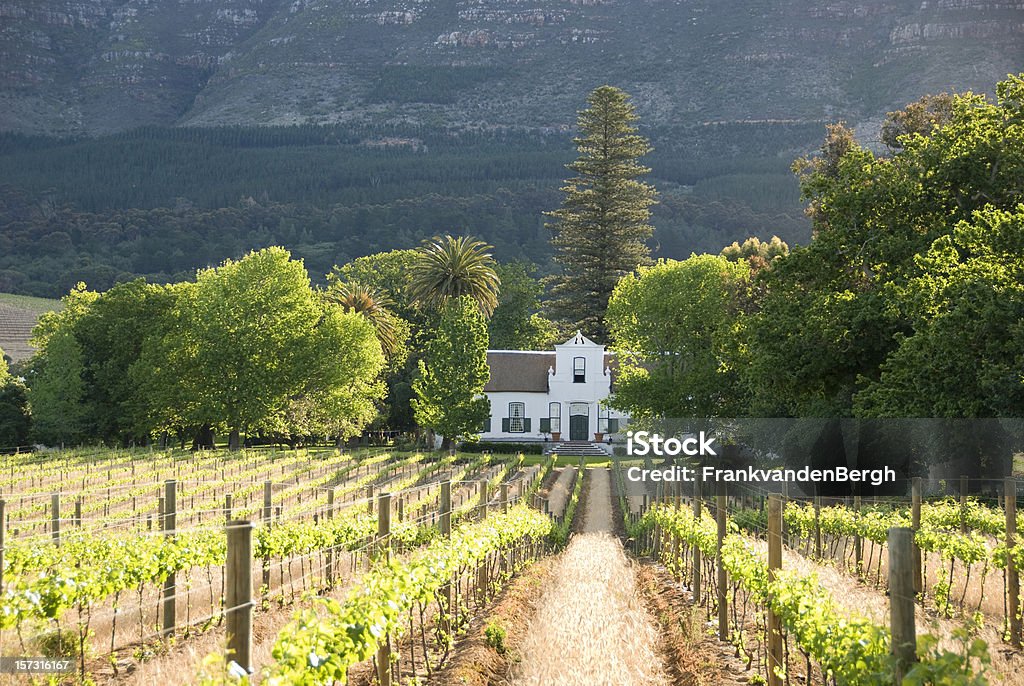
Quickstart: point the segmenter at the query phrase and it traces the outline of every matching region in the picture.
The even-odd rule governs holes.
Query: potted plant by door
[[[603,432],[595,432],[594,437],[594,442],[599,443],[603,442],[604,434]]]

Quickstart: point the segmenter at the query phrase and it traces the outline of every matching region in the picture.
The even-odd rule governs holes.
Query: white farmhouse
[[[610,440],[623,430],[628,418],[624,414],[607,407],[604,403],[613,392],[613,355],[578,332],[572,338],[548,351],[488,350],[487,357],[491,377],[484,390],[491,404],[491,417],[485,424],[481,441],[548,442],[551,447],[564,442],[591,442],[610,452]]]

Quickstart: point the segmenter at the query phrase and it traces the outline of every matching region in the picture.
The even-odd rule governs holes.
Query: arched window
[[[557,402],[551,402],[549,405],[549,411],[550,433],[561,433],[561,428],[560,420],[561,418],[561,403]]]

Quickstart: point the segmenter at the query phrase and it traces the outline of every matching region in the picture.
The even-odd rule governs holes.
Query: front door
[[[589,415],[587,405],[579,403],[573,403],[570,408],[570,414],[569,439],[573,441],[584,441],[589,439]]]

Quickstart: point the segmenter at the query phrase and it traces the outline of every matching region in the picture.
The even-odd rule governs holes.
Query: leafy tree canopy
[[[950,235],[939,237],[917,262],[922,272],[900,290],[912,320],[913,334],[897,338],[897,348],[883,363],[880,376],[856,395],[854,408],[861,416],[980,417],[1019,417],[1024,406],[1024,260],[1024,204],[1012,211],[989,209],[977,210],[972,221],[961,221]]]
[[[489,343],[491,349],[526,350],[548,350],[558,339],[558,333],[554,324],[539,314],[543,285],[533,277],[537,267],[531,263],[513,262],[496,266],[496,271],[500,280],[501,288],[498,305],[488,323]]]
[[[499,280],[495,269],[496,263],[490,252],[492,246],[469,237],[446,236],[427,240],[416,252],[416,259],[412,265],[409,284],[409,293],[415,301],[431,309],[439,309],[450,300],[466,296],[472,299],[486,316],[490,316],[498,304]]]
[[[630,412],[635,418],[732,416],[742,411],[744,398],[740,383],[741,352],[738,342],[742,320],[738,308],[738,297],[749,279],[750,269],[746,262],[732,262],[720,256],[695,255],[684,261],[661,261],[621,280],[609,303],[608,318],[619,362],[619,369],[614,404]]]
[[[850,416],[857,391],[878,381],[884,364],[903,338],[914,334],[915,320],[906,289],[924,273],[920,259],[940,237],[950,237],[961,221],[973,222],[975,212],[987,207],[1011,212],[1020,200],[1020,179],[1024,177],[1024,76],[1012,76],[997,86],[997,102],[969,93],[952,97],[949,116],[926,134],[911,131],[899,138],[903,147],[884,159],[859,146],[841,127],[831,127],[820,157],[796,162],[816,232],[811,243],[780,259],[763,275],[764,295],[746,343],[752,353],[748,374],[753,413],[784,416]]]
[[[488,343],[486,323],[477,303],[468,294],[449,300],[442,306],[436,328],[426,344],[423,357],[419,362],[419,374],[411,386],[415,394],[412,404],[417,424],[444,436],[446,443],[478,434],[489,413],[489,402],[482,390],[490,377],[486,354]]]

